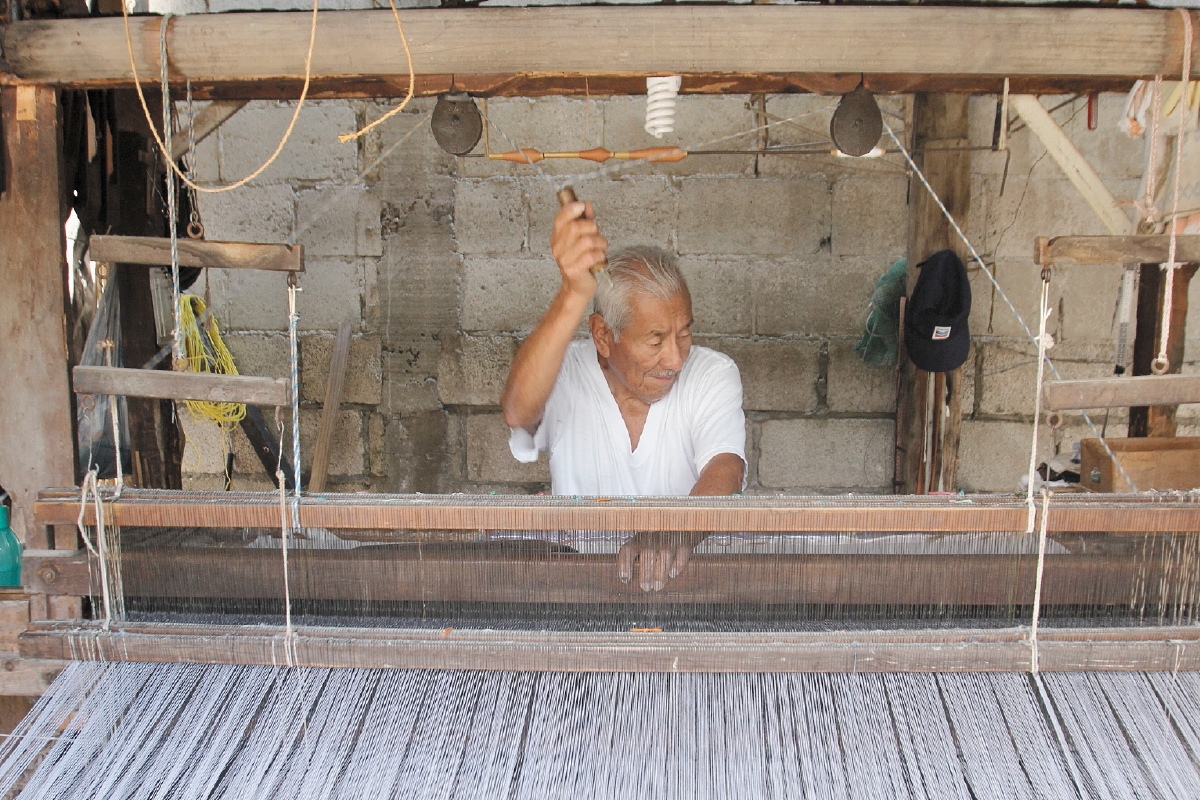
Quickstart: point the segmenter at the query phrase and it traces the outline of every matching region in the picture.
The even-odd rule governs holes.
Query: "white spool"
[[[681,84],[681,76],[668,76],[664,77],[647,77],[647,100],[645,130],[657,138],[662,138],[664,134],[672,132],[674,127],[676,100]]]

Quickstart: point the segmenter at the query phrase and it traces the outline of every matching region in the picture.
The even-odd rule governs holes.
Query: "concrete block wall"
[[[334,331],[347,318],[356,324],[347,383],[335,431],[329,483],[332,490],[524,492],[548,490],[547,464],[521,465],[510,457],[498,401],[512,356],[554,295],[559,279],[547,242],[557,204],[546,179],[531,168],[476,157],[456,159],[439,150],[427,127],[432,100],[419,101],[357,143],[340,144],[335,137],[385,113],[388,102],[320,101],[305,105],[294,136],[275,165],[246,189],[199,198],[209,239],[303,242],[308,258],[299,298],[303,460],[306,470],[320,416]],[[641,166],[581,184],[611,245],[652,244],[675,251],[692,288],[698,343],[729,353],[739,364],[744,382],[751,492],[891,491],[896,371],[865,366],[853,351],[866,319],[874,280],[905,252],[909,226],[907,174],[895,154],[871,162],[816,156],[694,155],[679,164]],[[1030,257],[1034,235],[1102,232],[1092,214],[1025,131],[1013,133],[1007,178],[1001,153],[979,152],[972,159],[972,206],[966,229],[1027,321],[1035,320],[1039,280]],[[982,275],[974,273],[973,350],[967,364],[962,482],[969,489],[1011,490],[1026,460],[1036,364],[1030,346]],[[488,104],[491,149],[626,149],[660,144],[641,131],[644,98],[492,99]],[[288,370],[286,289],[279,275],[211,273],[192,290],[209,295],[242,372],[284,377]],[[1111,319],[1120,269],[1098,268],[1057,278],[1051,327],[1060,341],[1053,354],[1069,377],[1111,372]],[[197,170],[202,181],[240,178],[269,154],[292,113],[287,103],[254,102],[198,147]],[[1120,198],[1136,193],[1142,147],[1114,129],[1121,98],[1104,95],[1100,130],[1087,132],[1077,103],[1055,113]],[[187,420],[186,484],[219,485],[223,448],[233,448],[237,486],[264,488],[270,484],[239,430],[225,443],[213,428]],[[673,145],[715,140],[756,126],[745,96],[680,98]],[[768,97],[767,112],[793,121],[770,130],[770,143],[814,141],[822,137],[837,99],[794,95]],[[972,144],[989,143],[995,99],[978,97],[972,104]],[[563,160],[543,162],[549,174],[588,172],[591,164]],[[757,134],[716,144],[724,150],[756,147]],[[886,98],[885,106],[900,113],[904,98]],[[1043,436],[1047,453],[1067,443]],[[1113,416],[1108,430],[1120,432],[1125,420]],[[1182,426],[1198,425],[1185,407]],[[1064,438],[1079,426],[1069,419]]]

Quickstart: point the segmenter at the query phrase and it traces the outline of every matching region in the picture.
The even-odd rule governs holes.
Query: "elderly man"
[[[590,203],[567,204],[556,217],[551,238],[552,250],[562,276],[562,286],[541,321],[516,353],[500,403],[512,432],[510,447],[518,461],[535,461],[540,451],[548,451],[553,493],[581,495],[729,495],[743,490],[745,469],[745,435],[741,380],[736,364],[724,354],[692,344],[691,298],[683,277],[669,255],[653,249],[633,249],[614,254],[600,282],[592,271],[606,259],[607,243],[600,233]],[[626,541],[619,552],[619,576],[626,583],[636,576],[643,591],[660,590],[684,569],[702,534],[640,533]],[[596,311],[589,316],[590,340],[573,341],[574,333],[594,296]]]

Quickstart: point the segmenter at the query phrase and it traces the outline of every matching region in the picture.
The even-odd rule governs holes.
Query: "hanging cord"
[[[378,119],[353,133],[341,134],[337,137],[341,143],[345,143],[362,136],[374,128],[400,112],[405,108],[414,96],[415,82],[415,76],[411,52],[394,0],[389,0],[389,4],[393,13],[406,56],[409,75],[409,82],[406,97],[400,104]]]
[[[166,173],[172,289],[172,297],[174,314],[173,343],[173,369],[182,370],[185,362],[184,337],[181,322],[182,317],[177,228],[178,219],[177,198],[177,185],[174,169],[168,169]],[[169,91],[169,75],[166,38],[169,22],[173,15],[168,13],[162,17],[160,25],[160,75],[162,102],[163,129],[167,159],[172,151],[173,123],[174,116]]]
[[[1050,272],[1048,268],[1043,268],[1039,313],[1040,320],[1038,342],[1038,365],[1035,392],[1034,418],[1028,476],[1027,497],[1028,513],[1026,533],[1032,533],[1034,528],[1036,513],[1034,498],[1034,488],[1039,476],[1037,470],[1037,461],[1041,406],[1046,358],[1046,351],[1053,346],[1053,339],[1047,332],[1047,321],[1051,312],[1048,306]]]
[[[115,472],[116,480],[114,500],[119,498],[122,492],[124,484],[121,451],[121,442],[118,400],[117,396],[109,395],[108,397],[113,435]],[[106,351],[106,360],[109,367],[114,367],[113,351],[116,345],[112,340],[107,340],[102,344]]]
[[[1051,493],[1043,486],[1042,493],[1042,505],[1038,544],[1038,555],[1030,634],[1031,656],[1031,672],[1036,676],[1039,672],[1039,656],[1038,633],[1040,618],[1040,609],[1044,572],[1047,536],[1049,499]]]
[[[77,528],[86,547],[98,559],[101,576],[101,592],[105,618],[103,622],[103,630],[109,630],[113,618],[108,579],[104,529],[104,511],[97,485],[98,468],[93,467],[86,475],[81,485],[81,504],[77,522]],[[96,522],[96,534],[97,544],[93,545],[88,536],[84,522],[89,494],[93,499]]]
[[[1163,75],[1155,75],[1151,99],[1152,106],[1151,113],[1151,132],[1149,160],[1145,181],[1145,191],[1140,208],[1148,224],[1156,227],[1159,213],[1155,203],[1155,198],[1157,191],[1157,169],[1159,136],[1161,116],[1161,94],[1163,79]]]
[[[121,3],[127,49],[133,80],[149,129],[169,168],[187,186],[195,191],[214,194],[233,190],[245,185],[264,172],[278,157],[292,134],[300,112],[304,105],[311,79],[311,65],[316,33],[319,0],[314,0],[308,49],[305,59],[305,76],[302,91],[291,119],[278,145],[268,159],[258,168],[247,176],[231,184],[219,187],[204,187],[190,180],[175,163],[170,151],[153,122],[141,84],[136,65],[129,22],[129,9],[125,2]],[[168,15],[163,22],[164,27],[160,32],[160,59],[166,64],[165,28]],[[163,126],[169,127],[166,119]]]
[[[933,199],[961,241],[965,244],[973,258],[1026,334],[1030,341],[1036,345],[1038,341],[993,274],[944,204],[888,123],[884,119],[883,124],[885,130],[896,144],[909,166]],[[1105,451],[1133,492],[1138,491],[1119,460],[1099,432],[1087,412],[1082,410],[1081,414],[1094,436],[1099,439]],[[1055,379],[1061,379],[1061,375],[1047,355],[1042,357]]]
[[[1168,351],[1171,323],[1174,277],[1179,265],[1176,260],[1179,196],[1184,147],[1187,136],[1185,121],[1190,111],[1189,96],[1191,54],[1193,39],[1193,28],[1190,13],[1187,9],[1178,8],[1184,23],[1183,61],[1181,79],[1181,95],[1179,109],[1179,126],[1176,138],[1175,167],[1173,185],[1173,198],[1169,246],[1168,262],[1165,266],[1166,275],[1161,326],[1159,354],[1151,364],[1151,372],[1158,375],[1166,374],[1170,367]]]
[[[301,290],[297,287],[294,273],[289,273],[288,280],[289,332],[291,398],[293,478],[295,508],[293,514],[295,527],[299,529],[299,502],[301,490],[300,438],[299,417],[299,371],[298,348],[298,314],[296,308],[296,293]]]
[[[291,615],[290,578],[288,563],[288,555],[290,532],[285,476],[282,466],[283,440],[283,425],[278,425],[280,436],[279,458],[276,474],[280,501],[281,521],[281,533],[285,603],[285,635],[289,640],[293,635]],[[291,666],[290,657],[287,665]]]

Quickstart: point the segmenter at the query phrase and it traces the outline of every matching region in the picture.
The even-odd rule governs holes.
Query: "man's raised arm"
[[[532,429],[540,423],[567,349],[597,287],[592,268],[604,261],[608,244],[600,234],[590,203],[576,202],[565,205],[555,218],[550,246],[563,278],[561,288],[534,330],[517,351],[500,401],[505,419],[509,427]]]

